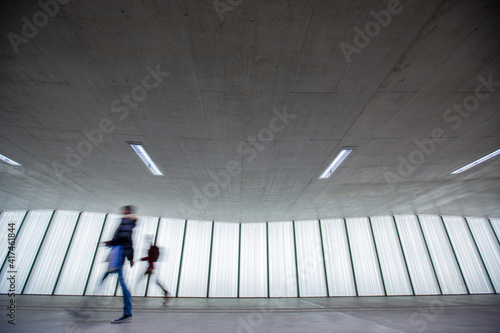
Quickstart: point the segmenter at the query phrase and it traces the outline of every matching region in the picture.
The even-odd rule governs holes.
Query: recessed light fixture
[[[0,160],[9,164],[16,166],[21,166],[21,164],[20,164],[9,158],[8,158],[5,156],[1,154],[0,155]]]
[[[142,144],[143,143],[131,142],[127,142],[134,150],[144,163],[154,175],[161,176],[163,176],[163,174],[158,168],[144,148]]]
[[[451,174],[457,174],[465,171],[473,167],[490,159],[500,154],[500,149],[497,149],[497,150],[491,153],[472,162],[450,173]]]
[[[338,167],[344,160],[353,150],[356,147],[343,147],[341,150],[332,162],[324,171],[320,176],[319,179],[326,179],[330,177],[331,175]]]

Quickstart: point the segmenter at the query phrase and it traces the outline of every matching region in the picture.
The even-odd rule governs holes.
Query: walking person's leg
[[[119,323],[131,321],[132,317],[132,302],[131,295],[125,283],[123,276],[122,268],[120,268],[118,272],[118,276],[119,282],[122,288],[123,298],[124,302],[123,315],[119,318],[115,319],[112,323]]]
[[[168,298],[170,294],[161,284],[158,279],[156,281],[157,285],[161,288],[164,293],[164,297],[162,298],[164,298],[163,305],[167,304]]]
[[[103,276],[100,282],[101,286],[103,284],[105,280],[108,276],[110,273],[108,270]]]

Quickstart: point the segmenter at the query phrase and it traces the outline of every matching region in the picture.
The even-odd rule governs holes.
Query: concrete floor
[[[121,314],[122,297],[35,296],[27,295],[15,295],[15,327],[8,323],[8,311],[6,307],[11,299],[6,295],[0,295],[1,312],[0,332],[61,332],[68,333],[91,332],[205,332],[234,332],[238,333],[259,332],[459,332],[498,332],[500,327],[500,295],[421,296],[409,297],[362,297],[326,298],[235,299],[173,298],[163,307],[161,298],[133,298],[134,312],[132,322],[112,326],[109,321]],[[87,319],[76,318],[68,310],[73,309],[86,316]]]

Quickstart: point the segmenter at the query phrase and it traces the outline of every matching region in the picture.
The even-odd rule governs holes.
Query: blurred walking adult
[[[132,319],[132,300],[130,292],[127,288],[123,276],[123,265],[126,259],[128,259],[132,268],[134,264],[134,252],[132,240],[132,233],[137,221],[137,217],[134,213],[134,207],[129,205],[122,208],[123,215],[119,226],[116,231],[112,240],[105,242],[106,246],[112,247],[112,253],[115,253],[118,257],[118,264],[110,270],[104,275],[103,280],[111,273],[118,273],[118,280],[122,289],[124,304],[122,316],[112,321],[111,323],[117,323],[130,322]]]

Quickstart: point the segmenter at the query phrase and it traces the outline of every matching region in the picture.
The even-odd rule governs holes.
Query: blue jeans
[[[124,315],[131,315],[132,313],[132,302],[131,295],[125,283],[122,272],[121,266],[118,272],[118,279],[120,284],[122,288],[123,297],[124,301],[124,306],[123,310]]]
[[[123,277],[122,267],[121,266],[117,272],[118,274],[118,280],[121,286],[123,295],[124,305],[123,311],[124,315],[131,315],[132,313],[132,301],[130,292],[128,290]],[[109,274],[111,274],[110,272],[106,272],[102,279],[102,283],[104,281]]]

